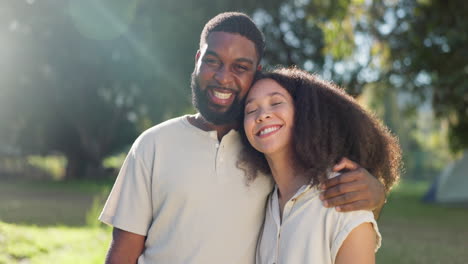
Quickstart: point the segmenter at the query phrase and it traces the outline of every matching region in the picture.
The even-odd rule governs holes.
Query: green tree
[[[24,155],[35,153],[43,154],[58,153],[65,155],[67,159],[66,179],[103,176],[102,159],[130,144],[139,132],[155,123],[190,109],[190,97],[189,78],[194,66],[194,58],[203,24],[213,15],[225,10],[253,8],[253,3],[246,1],[231,2],[227,1],[188,1],[100,0],[66,1],[52,0],[48,1],[7,1],[0,4],[0,20],[9,27],[0,32],[0,39],[5,40],[0,47],[5,69],[1,74],[1,110],[0,133],[4,145],[13,146]]]
[[[387,67],[383,72],[381,79],[390,81],[393,86],[418,96],[419,100],[431,102],[437,117],[447,120],[449,125],[449,139],[452,150],[456,151],[468,147],[468,95],[468,50],[466,46],[468,39],[468,19],[468,8],[463,1],[421,0],[404,0],[402,1],[374,1],[370,9],[370,15],[373,21],[371,33],[388,48]]]
[[[48,1],[4,1],[0,3],[0,22],[8,27],[0,28],[0,108],[0,144],[12,146],[24,153],[63,153],[68,159],[67,178],[92,177],[102,174],[102,158],[129,145],[139,132],[160,121],[191,110],[189,79],[195,63],[194,59],[203,25],[211,17],[222,11],[237,10],[251,14],[266,36],[267,48],[264,60],[265,65],[295,65],[317,73],[344,86],[355,96],[372,87],[397,88],[410,94],[418,94],[422,100],[429,99],[439,117],[449,120],[449,134],[454,149],[467,147],[467,77],[467,50],[463,46],[467,38],[466,8],[458,1],[413,0],[393,1],[334,0],[300,1],[296,0],[250,1],[207,1],[93,0],[71,1],[52,0]],[[389,124],[395,131],[400,130],[398,122]]]
[[[73,6],[66,1],[49,1],[43,2],[13,1],[0,4],[6,16],[1,16],[10,27],[1,35],[10,40],[8,48],[10,57],[7,73],[2,74],[2,89],[5,112],[5,118],[0,126],[4,134],[8,134],[8,138],[23,154],[36,153],[44,154],[53,153],[60,153],[66,156],[67,162],[66,178],[97,177],[103,175],[102,159],[130,142],[136,135],[136,119],[131,117],[139,112],[136,103],[141,84],[141,74],[135,61],[138,57],[127,50],[129,43],[115,35],[113,40],[104,34],[102,39],[83,37],[73,17]]]
[[[371,62],[370,49],[359,45],[364,33],[359,24],[365,20],[366,8],[364,1],[333,1],[283,1],[279,6],[267,7],[259,9],[255,12],[254,16],[259,26],[265,34],[267,42],[267,47],[265,59],[266,64],[273,65],[279,64],[286,65],[296,65],[309,71],[318,73],[327,78],[347,88],[348,92],[356,96],[362,92],[363,87],[368,81],[363,77],[364,71],[368,71],[368,67]]]

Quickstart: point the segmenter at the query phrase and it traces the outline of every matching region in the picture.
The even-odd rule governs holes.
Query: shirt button
[[[219,147],[219,143],[216,143],[215,146],[217,149]]]

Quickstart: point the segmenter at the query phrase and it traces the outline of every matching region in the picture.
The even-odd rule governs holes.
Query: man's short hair
[[[206,23],[200,37],[200,48],[205,44],[210,33],[215,32],[222,32],[233,33],[238,34],[248,39],[254,43],[257,52],[259,63],[262,58],[265,46],[265,41],[264,37],[262,33],[255,24],[251,18],[247,15],[243,13],[237,12],[224,12],[226,13],[221,13],[214,17]]]

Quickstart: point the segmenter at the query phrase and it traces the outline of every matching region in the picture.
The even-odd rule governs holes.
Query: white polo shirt
[[[323,264],[334,263],[339,249],[350,232],[356,227],[365,222],[372,222],[377,238],[376,250],[380,247],[381,237],[372,212],[368,211],[357,211],[345,213],[338,212],[333,208],[325,208],[319,198],[320,191],[316,186],[304,185],[297,192],[285,205],[282,218],[280,220],[280,213],[277,186],[269,198],[264,225],[257,249],[257,264],[273,264],[318,263]]]
[[[190,124],[185,116],[166,121],[144,132],[135,142],[126,159],[100,217],[100,220],[115,227],[147,237],[143,254],[139,258],[138,263],[168,263],[173,264],[198,263],[202,264],[223,263],[253,264],[255,260],[255,250],[259,233],[263,222],[267,197],[274,187],[271,177],[261,176],[247,186],[245,173],[236,167],[241,144],[238,132],[231,130],[219,143],[216,131],[204,131]]]

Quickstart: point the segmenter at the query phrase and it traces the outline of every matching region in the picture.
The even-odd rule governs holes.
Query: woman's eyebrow
[[[272,97],[276,95],[278,95],[284,98],[286,97],[281,93],[277,92],[273,92],[268,94],[265,96]],[[255,97],[253,98],[251,98],[246,101],[245,105],[247,105],[256,99]]]

